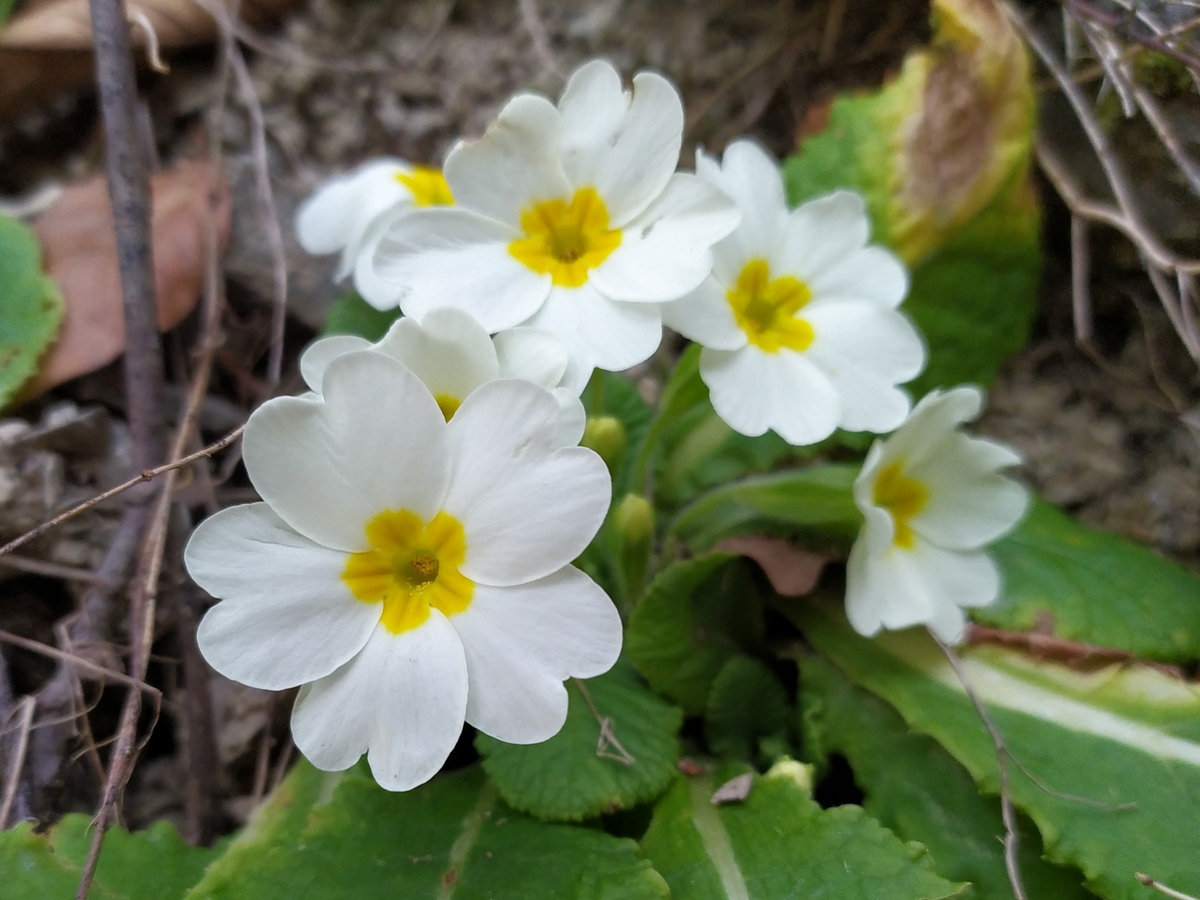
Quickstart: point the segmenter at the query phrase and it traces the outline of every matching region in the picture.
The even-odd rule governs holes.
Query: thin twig
[[[518,9],[522,23],[529,34],[534,51],[544,67],[561,79],[565,77],[565,71],[558,58],[552,49],[549,37],[534,0],[518,0]]]
[[[134,678],[122,672],[102,666],[78,655],[61,650],[41,642],[19,636],[0,628],[0,641],[56,660],[66,665],[85,670],[105,680],[110,680],[150,695],[155,698],[161,698],[161,690],[140,679]]]
[[[98,576],[92,571],[72,566],[57,564],[31,558],[9,554],[0,560],[0,568],[7,568],[27,573],[97,585],[102,584]]]
[[[1145,886],[1149,886],[1168,897],[1173,898],[1173,900],[1197,900],[1197,898],[1171,888],[1143,873],[1135,873],[1135,879]]]
[[[5,760],[8,770],[8,776],[0,802],[0,830],[8,827],[9,819],[14,807],[18,806],[18,819],[23,818],[29,811],[20,809],[20,805],[27,806],[27,802],[18,804],[21,783],[31,724],[36,704],[35,697],[25,696],[17,705],[18,710],[17,715],[18,721],[17,734],[11,757]]]
[[[616,737],[613,728],[614,723],[611,717],[602,715],[593,700],[584,682],[578,678],[571,679],[581,693],[600,727],[596,750],[597,757],[611,759],[628,766],[636,765],[636,760]]]

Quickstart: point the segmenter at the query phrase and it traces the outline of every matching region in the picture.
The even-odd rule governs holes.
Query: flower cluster
[[[445,762],[465,722],[505,742],[534,743],[556,734],[566,716],[565,678],[597,676],[614,664],[621,646],[621,619],[603,590],[570,564],[596,536],[610,505],[611,482],[602,459],[579,445],[586,421],[579,394],[596,368],[619,371],[646,360],[660,345],[663,322],[703,346],[698,369],[717,415],[749,437],[772,430],[795,445],[815,444],[840,429],[894,434],[872,448],[853,492],[866,522],[848,561],[848,618],[864,634],[923,623],[953,641],[963,629],[962,609],[997,597],[999,576],[983,548],[1021,518],[1026,494],[998,470],[1017,461],[1012,451],[955,430],[978,413],[983,396],[971,387],[930,394],[914,410],[902,385],[923,370],[927,351],[913,323],[898,308],[909,289],[906,269],[890,251],[871,243],[865,202],[844,190],[789,208],[779,166],[757,143],[735,140],[719,160],[699,152],[694,173],[677,171],[685,116],[679,94],[661,75],[642,71],[627,92],[612,65],[596,60],[574,72],[557,104],[534,93],[513,97],[481,139],[457,144],[440,170],[380,159],[322,187],[299,211],[296,233],[309,252],[342,254],[338,269],[373,306],[403,312],[381,341],[333,336],[310,345],[299,363],[310,393],[266,402],[247,423],[243,457],[262,502],[223,511],[201,524],[185,551],[189,572],[219,599],[199,628],[200,649],[217,671],[260,689],[301,688],[291,721],[297,745],[317,767],[341,770],[365,753],[378,782],[398,791],[424,782]]]

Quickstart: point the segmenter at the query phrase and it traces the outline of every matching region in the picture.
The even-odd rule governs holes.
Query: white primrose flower
[[[848,556],[846,597],[848,620],[859,633],[870,637],[882,628],[899,629],[923,623],[946,642],[959,643],[966,628],[963,607],[983,607],[999,597],[1001,575],[984,547],[1012,529],[1025,514],[1029,497],[1023,487],[999,472],[1021,461],[1017,453],[1000,443],[959,432],[958,426],[977,417],[983,406],[983,392],[974,386],[961,386],[945,392],[934,391],[921,400],[904,423],[889,437],[875,442],[854,485],[855,502],[865,517],[865,525]]]
[[[647,359],[661,343],[661,317],[656,303],[681,297],[702,282],[711,269],[711,246],[735,228],[739,214],[723,193],[694,175],[676,173],[684,120],[681,100],[673,85],[660,75],[643,71],[634,78],[632,93],[624,91],[618,74],[607,61],[587,62],[571,76],[557,107],[541,95],[521,94],[510,100],[481,139],[456,145],[446,160],[445,175],[457,203],[453,208],[417,211],[390,224],[374,256],[377,275],[398,285],[403,313],[420,318],[432,309],[451,305],[466,310],[491,332],[525,324],[552,332],[566,344],[572,360],[567,383],[580,390],[594,367],[620,371]]]
[[[687,297],[662,306],[665,324],[701,345],[700,375],[708,386],[714,410],[736,431],[753,437],[771,429],[794,445],[812,444],[827,437],[838,427],[854,431],[888,432],[902,422],[911,405],[907,394],[896,386],[920,373],[925,361],[924,343],[909,320],[896,309],[908,290],[905,267],[885,248],[868,244],[869,224],[862,197],[842,190],[787,210],[781,173],[775,161],[750,140],[738,140],[727,148],[722,162],[698,152],[697,175],[728,192],[743,214],[739,228],[714,248],[712,275]]]
[[[341,252],[340,264],[334,274],[335,282],[352,275],[355,288],[370,303],[380,309],[391,309],[397,305],[397,292],[394,286],[378,279],[370,262],[382,233],[391,222],[414,208],[453,204],[453,198],[440,169],[415,165],[393,158],[381,158],[366,162],[350,172],[331,179],[320,186],[299,206],[295,222],[296,236],[303,249],[314,256]]]
[[[621,645],[620,616],[603,590],[570,564],[596,534],[608,509],[611,486],[603,461],[586,447],[553,448],[560,410],[549,392],[521,380],[490,381],[469,394],[449,423],[418,376],[383,352],[348,352],[326,366],[319,394],[269,400],[250,417],[244,436],[244,464],[264,501],[223,510],[201,523],[184,552],[188,570],[199,585],[221,600],[204,616],[197,635],[201,651],[216,671],[245,684],[270,691],[302,685],[291,719],[295,744],[319,769],[344,770],[366,753],[375,780],[390,790],[408,790],[435,775],[456,743],[464,721],[505,742],[534,744],[558,732],[567,715],[566,677],[595,677],[613,666]]]
[[[319,394],[324,371],[332,360],[348,352],[372,349],[398,359],[428,387],[448,422],[469,395],[480,386],[496,379],[513,378],[528,380],[550,391],[558,402],[561,414],[555,446],[578,445],[586,423],[586,414],[577,392],[561,386],[568,366],[567,350],[555,336],[542,330],[525,327],[498,332],[493,338],[469,315],[457,309],[448,308],[431,311],[421,322],[408,318],[399,318],[375,345],[361,337],[346,335],[332,336],[313,342],[300,357],[300,371],[307,385]]]

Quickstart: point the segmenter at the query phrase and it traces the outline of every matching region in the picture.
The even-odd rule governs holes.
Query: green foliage
[[[1132,876],[1145,871],[1174,889],[1192,895],[1200,894],[1200,861],[1195,852],[1200,792],[1200,697],[1190,684],[1151,668],[1113,666],[1087,673],[1032,659],[1014,651],[986,646],[961,650],[963,674],[987,709],[1016,765],[1009,766],[1012,801],[1038,825],[1050,860],[1082,869],[1090,889],[1111,900],[1144,900],[1145,890]],[[996,750],[967,693],[938,647],[921,630],[887,633],[872,641],[861,638],[850,629],[839,609],[811,603],[789,612],[813,645],[854,680],[891,703],[913,730],[932,736],[968,770],[984,792],[999,792]]]
[[[682,720],[680,711],[643,686],[629,665],[619,664],[611,672],[583,683],[568,682],[569,708],[566,724],[556,736],[538,745],[509,745],[479,733],[475,744],[484,758],[484,768],[507,805],[546,820],[577,821],[626,809],[655,798],[666,788],[674,775],[680,751],[677,736]],[[606,721],[619,746],[602,737],[601,720]],[[596,711],[582,692],[586,689]]]
[[[17,0],[0,0],[0,26],[9,18]]]
[[[320,900],[453,897],[459,900],[518,900],[541,897],[587,900],[663,900],[668,892],[661,878],[639,855],[635,844],[591,829],[538,822],[506,808],[478,768],[445,774],[415,791],[395,795],[382,790],[360,769],[332,776],[317,774],[302,762],[252,824],[187,896],[189,900],[296,900]],[[319,795],[311,797],[315,780]]]
[[[975,611],[975,617],[986,623],[1021,631],[1043,630],[1048,624],[1055,636],[1130,652],[1137,656],[1179,662],[1200,658],[1200,578],[1179,565],[1116,536],[1089,529],[1044,502],[1037,502],[1017,530],[990,548],[1004,575],[1004,596],[998,604]]]
[[[762,608],[750,568],[743,560],[724,554],[713,554],[672,564],[659,573],[632,614],[626,632],[626,653],[653,688],[683,707],[688,714],[700,714],[705,710],[712,683],[729,659],[742,651],[754,649],[761,641],[763,633]]]
[[[853,768],[855,781],[865,793],[864,808],[903,839],[921,841],[931,852],[937,872],[953,880],[973,882],[973,895],[980,900],[1012,900],[1013,895],[1005,867],[1002,840],[1005,830],[998,801],[980,795],[969,773],[933,739],[910,731],[898,713],[877,697],[855,685],[829,663],[807,653],[800,658],[806,746],[820,757],[834,752],[842,754]],[[1083,874],[1045,862],[1040,836],[1026,816],[1020,816],[1019,867],[1029,897],[1081,900],[1094,896],[1082,888]]]
[[[383,337],[393,323],[402,316],[399,308],[381,312],[369,304],[355,291],[339,298],[331,305],[322,336],[339,335],[355,335],[371,341],[376,341]]]
[[[714,680],[708,699],[704,721],[706,741],[711,752],[721,757],[752,762],[763,760],[770,762],[789,751],[789,724],[791,709],[786,692],[770,669],[759,660],[739,654],[728,660]]]
[[[112,829],[106,834],[90,896],[102,900],[165,900],[182,897],[185,891],[201,877],[205,869],[221,852],[221,846],[207,849],[188,846],[169,823],[160,821],[147,830],[130,834],[119,828]],[[93,834],[90,817],[78,813],[66,817],[47,834],[34,834],[28,824],[22,823],[12,830],[0,833],[0,883],[5,900],[57,900],[74,897]]]
[[[931,900],[961,895],[961,888],[935,875],[923,847],[903,843],[856,806],[822,810],[811,798],[806,767],[789,760],[777,764],[768,774],[755,778],[746,800],[714,806],[710,799],[718,782],[706,776],[679,780],[659,804],[642,845],[646,855],[671,886],[672,896],[691,900],[781,900],[785,898],[836,898],[842,900]]]
[[[614,416],[624,427],[626,435],[626,448],[616,466],[611,466],[613,477],[614,497],[618,498],[629,492],[641,493],[642,486],[634,483],[635,479],[633,460],[638,448],[642,445],[651,426],[653,412],[640,395],[635,385],[621,376],[601,370],[596,370],[581,397],[589,418],[604,416]]]
[[[34,235],[27,227],[12,219],[0,215],[0,408],[12,401],[23,384],[36,373],[39,359],[56,338],[63,316],[63,301],[57,285],[42,272],[40,247]],[[0,21],[6,11],[0,2]]]

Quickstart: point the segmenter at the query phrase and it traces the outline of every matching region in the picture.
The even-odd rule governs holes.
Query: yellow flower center
[[[466,543],[462,525],[454,516],[442,511],[426,524],[411,511],[402,509],[382,511],[367,523],[365,530],[371,549],[350,555],[341,578],[357,599],[367,603],[383,603],[381,622],[395,635],[419,627],[427,620],[433,607],[448,616],[464,611],[472,600],[474,583],[458,571],[465,557]]]
[[[512,256],[538,274],[550,274],[555,285],[575,288],[584,285],[589,270],[601,264],[621,243],[622,232],[609,229],[609,215],[605,203],[595,189],[589,187],[578,190],[570,200],[556,199],[538,202],[521,213],[521,227],[526,236],[509,243],[509,251]]]
[[[887,510],[893,518],[895,531],[892,545],[911,550],[915,543],[915,536],[910,522],[924,507],[928,500],[929,490],[921,481],[904,474],[902,461],[895,461],[884,467],[876,477],[872,491],[872,500],[875,505]]]
[[[409,189],[412,195],[414,205],[419,206],[452,205],[454,202],[452,193],[440,169],[422,166],[417,166],[409,173],[400,173],[395,176],[398,181]]]
[[[811,345],[814,335],[812,326],[796,314],[811,300],[811,291],[805,283],[789,275],[771,279],[768,262],[762,259],[753,259],[746,263],[739,275],[735,286],[727,291],[727,299],[738,325],[747,335],[749,342],[768,352],[774,353],[784,348],[796,351],[804,351]]]
[[[434,398],[446,421],[449,422],[460,406],[462,402],[459,398],[453,395],[445,393],[438,393]]]

